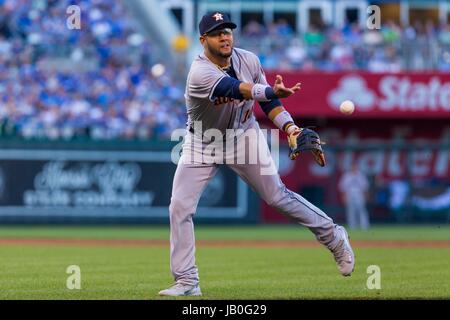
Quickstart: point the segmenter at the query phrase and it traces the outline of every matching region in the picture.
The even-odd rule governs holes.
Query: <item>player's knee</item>
[[[264,198],[267,204],[273,208],[279,211],[284,212],[286,211],[286,206],[289,202],[288,198],[291,197],[291,193],[283,184],[277,191],[269,195],[268,195]]]
[[[183,218],[183,217],[194,213],[195,211],[195,205],[191,204],[190,201],[183,201],[176,197],[172,197],[171,200],[169,208],[170,216],[173,217]]]
[[[279,193],[275,193],[277,194],[271,196],[266,199],[266,203],[273,208],[278,209],[282,209],[283,201],[284,197]]]

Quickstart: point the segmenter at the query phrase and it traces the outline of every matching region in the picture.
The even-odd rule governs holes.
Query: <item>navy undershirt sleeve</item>
[[[259,103],[261,107],[261,108],[267,116],[274,108],[275,108],[279,106],[283,106],[280,100],[278,99],[273,99],[273,100],[266,102],[262,102],[260,101]]]
[[[224,78],[220,80],[218,84],[216,86],[213,92],[213,97],[227,97],[236,99],[240,100],[244,100],[244,98],[242,94],[239,89],[240,81],[232,77],[224,77]]]
[[[219,81],[214,90],[212,96],[215,97],[228,97],[240,100],[245,100],[242,94],[239,90],[240,81],[233,77],[225,77]],[[259,102],[262,109],[265,113],[267,115],[275,108],[282,105],[281,101],[277,97],[267,102]],[[273,89],[270,93],[266,91],[266,95],[267,94],[273,93]]]

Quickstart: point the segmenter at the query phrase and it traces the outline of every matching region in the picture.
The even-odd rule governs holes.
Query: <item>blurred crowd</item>
[[[124,1],[94,0],[0,0],[0,137],[66,139],[85,138],[102,140],[109,139],[168,139],[173,129],[185,127],[186,117],[184,93],[185,71],[158,68],[156,73],[154,66],[159,61],[158,46],[145,36]],[[292,70],[321,70],[332,71],[361,69],[376,72],[391,72],[426,69],[450,71],[450,25],[438,26],[418,23],[402,28],[392,22],[382,26],[381,30],[364,30],[351,23],[341,30],[324,26],[312,26],[303,34],[296,33],[286,21],[280,20],[266,27],[251,20],[236,37],[236,45],[258,54],[265,69]],[[71,30],[66,25],[67,7],[75,3],[81,8],[81,30]]]
[[[67,8],[73,2],[68,0],[56,1],[0,0],[0,135],[5,136],[20,136],[26,138],[72,139],[79,137],[87,137],[95,139],[167,139],[175,128],[183,127],[185,122],[185,111],[182,85],[175,83],[175,77],[167,72],[152,73],[152,58],[155,48],[142,36],[122,1],[96,0],[75,2],[81,7],[81,30],[71,30],[66,26]]]
[[[286,20],[281,19],[267,27],[255,21],[250,21],[243,29],[243,34],[238,41],[244,47],[258,54],[263,65],[267,69],[290,70],[321,70],[328,71],[367,70],[371,72],[397,72],[407,70],[437,70],[445,72],[450,71],[450,24],[436,26],[431,21],[425,22],[416,21],[410,26],[402,27],[391,21],[382,25],[379,30],[362,29],[358,24],[347,24],[344,28],[339,29],[321,24],[311,25],[306,32],[300,34],[296,33]]]

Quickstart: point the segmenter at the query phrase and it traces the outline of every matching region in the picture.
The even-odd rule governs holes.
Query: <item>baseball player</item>
[[[245,154],[245,161],[224,162],[258,193],[268,204],[311,230],[315,235],[317,240],[332,252],[342,275],[349,276],[354,268],[354,255],[345,229],[335,224],[331,218],[318,208],[299,195],[287,189],[282,182],[276,169],[267,174],[261,174],[266,167],[275,168],[267,143],[253,114],[254,103],[258,101],[265,114],[273,121],[274,125],[287,134],[289,143],[293,143],[303,130],[295,124],[291,116],[284,108],[280,100],[296,93],[301,88],[299,83],[289,88],[284,85],[282,77],[277,76],[273,87],[268,85],[258,57],[251,52],[233,47],[233,30],[236,26],[225,13],[215,12],[203,16],[199,24],[200,40],[204,50],[193,62],[188,75],[185,94],[188,118],[187,131],[182,149],[182,153],[174,177],[170,207],[170,266],[176,284],[158,293],[164,296],[201,296],[198,269],[195,262],[195,246],[193,218],[198,202],[205,187],[215,174],[221,162],[221,157],[234,160],[251,146],[257,149],[257,153],[262,156],[255,161],[248,161],[254,153]],[[230,145],[235,148],[228,153]],[[230,137],[230,128],[234,134]]]
[[[367,177],[359,170],[358,165],[354,163],[350,171],[344,173],[339,181],[338,187],[346,207],[346,215],[348,227],[352,229],[359,228],[359,227],[365,230],[369,229],[370,225],[368,212],[366,208],[366,200],[368,196],[369,184]]]

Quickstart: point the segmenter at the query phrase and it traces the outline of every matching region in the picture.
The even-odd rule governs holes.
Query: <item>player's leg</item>
[[[257,192],[264,201],[282,213],[288,215],[298,222],[307,227],[316,235],[320,242],[325,244],[331,241],[334,237],[334,229],[335,225],[332,219],[321,210],[296,193],[288,190],[282,182],[269,151],[266,139],[260,132],[259,126],[256,122],[253,127],[247,130],[254,130],[259,133],[254,135],[249,135],[253,141],[249,142],[242,139],[237,141],[236,154],[243,152],[249,153],[253,152],[258,154],[258,161],[252,163],[238,164],[229,164],[229,167],[233,170]],[[253,148],[257,145],[257,149]]]
[[[327,246],[332,242],[335,237],[335,228],[336,226],[331,218],[327,216],[324,212],[298,194],[286,188],[278,175],[261,175],[259,165],[230,165],[230,168],[236,172],[241,178],[251,186],[254,191],[258,193],[261,198],[268,204],[282,213],[292,218],[297,222],[309,228],[315,234],[318,241]]]
[[[365,230],[369,229],[370,225],[369,216],[365,203],[363,203],[365,202],[361,203],[360,214],[361,228]]]
[[[217,170],[217,165],[185,164],[180,160],[176,170],[173,182],[172,196],[169,209],[170,213],[170,261],[171,271],[176,282],[175,286],[169,289],[161,291],[159,295],[201,295],[198,285],[199,280],[198,271],[195,261],[195,242],[193,216],[196,211],[198,203],[202,193],[208,182],[215,174]]]
[[[347,222],[348,226],[350,229],[354,229],[358,227],[359,225],[359,211],[357,207],[357,205],[354,200],[350,199],[348,199],[347,210]]]
[[[229,166],[261,196],[263,200],[280,212],[291,217],[297,222],[309,228],[315,235],[318,241],[332,251],[343,275],[348,275],[353,271],[354,261],[354,256],[348,241],[348,237],[344,228],[337,225],[325,213],[298,194],[286,188],[276,170],[266,170],[267,166],[275,167],[269,152],[266,140],[263,136],[259,134],[257,141],[253,141],[252,145],[257,145],[259,155],[269,155],[255,164],[233,164]],[[255,130],[259,130],[259,126],[255,123]],[[238,151],[242,148],[238,146]],[[272,174],[266,174],[271,171]]]
[[[169,209],[170,213],[170,230],[171,252],[171,270],[176,281],[180,283],[193,285],[198,283],[198,271],[195,262],[195,241],[193,220],[193,216],[196,211],[198,202],[204,189],[209,181],[215,174],[217,170],[217,166],[213,165],[194,166],[181,164],[177,168],[174,178],[171,201]]]

